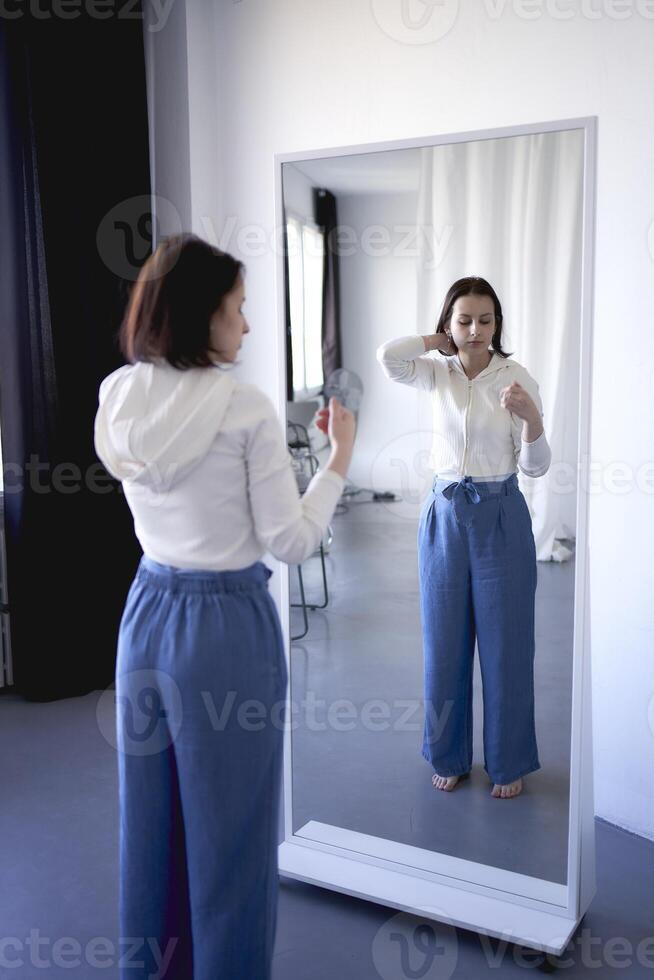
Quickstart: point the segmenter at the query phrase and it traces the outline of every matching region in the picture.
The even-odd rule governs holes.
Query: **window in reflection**
[[[287,221],[289,290],[292,352],[293,362],[293,388],[296,395],[307,396],[321,389],[324,383],[322,360],[322,314],[324,238],[321,229],[290,216]]]

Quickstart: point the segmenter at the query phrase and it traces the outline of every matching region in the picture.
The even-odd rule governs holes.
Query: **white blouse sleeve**
[[[430,392],[435,386],[435,368],[434,359],[425,352],[425,343],[421,335],[409,335],[387,341],[377,348],[376,356],[386,376],[391,380],[406,384]]]
[[[547,441],[545,429],[537,439],[529,443],[522,438],[522,430],[525,421],[511,412],[511,422],[512,434],[515,450],[514,454],[517,466],[527,476],[536,477],[544,475],[549,468],[551,461],[551,449]],[[543,408],[538,384],[525,369],[524,374],[518,378],[519,382],[527,391],[537,406],[541,417],[544,417]]]
[[[247,481],[250,506],[256,535],[268,551],[276,558],[289,564],[300,564],[317,549],[331,519],[345,484],[344,478],[333,470],[321,469],[316,472],[301,496],[282,427],[272,402],[265,393],[259,391],[262,410],[261,417],[248,433],[246,448]]]

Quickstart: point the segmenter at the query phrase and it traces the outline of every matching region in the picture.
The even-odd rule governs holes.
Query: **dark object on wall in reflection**
[[[117,632],[123,605],[141,553],[120,485],[110,478],[94,454],[93,429],[100,380],[123,363],[115,339],[125,301],[119,276],[109,265],[97,232],[104,217],[119,203],[150,193],[148,131],[142,20],[140,16],[95,18],[81,9],[74,20],[53,16],[33,20],[27,10],[17,19],[0,18],[0,200],[3,218],[0,228],[0,401],[5,489],[4,497],[13,671],[16,690],[30,700],[49,700],[83,694],[109,685],[114,675]]]
[[[283,226],[284,284],[284,310],[286,365],[286,402],[294,402],[293,366],[292,335],[290,308],[290,277],[288,255],[288,240],[286,215],[284,210],[282,226]]]
[[[323,275],[322,334],[323,375],[326,379],[335,370],[342,367],[339,258],[337,250],[337,218],[336,199],[330,191],[320,188],[313,188],[314,221],[323,229],[325,240]]]

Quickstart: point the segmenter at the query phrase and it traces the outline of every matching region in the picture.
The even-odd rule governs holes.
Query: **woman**
[[[522,791],[522,777],[540,768],[535,734],[533,681],[536,553],[529,509],[517,481],[516,468],[533,477],[544,475],[552,458],[542,424],[542,405],[537,384],[524,367],[502,350],[502,309],[492,285],[478,276],[457,280],[447,292],[434,335],[401,337],[380,345],[376,355],[388,378],[432,393],[434,434],[431,461],[435,474],[431,491],[422,508],[418,531],[420,598],[425,662],[425,719],[422,754],[434,767],[433,787],[450,792],[470,771],[472,760],[472,683],[475,637],[478,646],[483,689],[485,770],[493,783],[492,796],[511,799]]]
[[[120,924],[122,937],[140,937],[136,960],[125,964],[125,978],[149,977],[164,968],[167,980],[216,980],[217,976],[265,980],[270,974],[277,910],[277,829],[283,737],[281,715],[288,679],[278,612],[267,587],[271,571],[260,559],[266,550],[282,562],[300,563],[317,549],[341,495],[353,445],[354,417],[334,399],[320,414],[320,427],[328,432],[333,446],[328,464],[316,473],[300,498],[284,435],[271,400],[255,386],[229,376],[248,326],[242,308],[244,298],[243,264],[192,235],[181,234],[160,245],[144,265],[132,291],[120,332],[121,349],[129,363],[102,380],[95,426],[95,449],[109,472],[122,482],[143,554],[127,598],[119,629],[116,680],[120,829]]]

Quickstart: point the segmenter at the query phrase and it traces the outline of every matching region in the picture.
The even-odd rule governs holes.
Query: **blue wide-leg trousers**
[[[189,571],[158,563],[143,555],[130,589],[120,624],[116,670],[116,725],[119,791],[119,923],[123,956],[120,977],[139,980],[163,974],[167,980],[269,980],[276,924],[278,883],[277,845],[287,670],[279,615],[267,585],[271,570],[261,561],[238,571]]]
[[[456,482],[436,476],[421,511],[418,530],[418,551],[421,619],[423,638],[425,714],[422,754],[439,775],[461,775],[471,769],[473,752],[473,652],[477,643],[483,691],[483,742],[485,771],[494,783],[506,784],[540,768],[535,731],[534,705],[535,597],[537,581],[536,551],[529,508],[514,473],[502,481],[483,481],[467,476]]]

